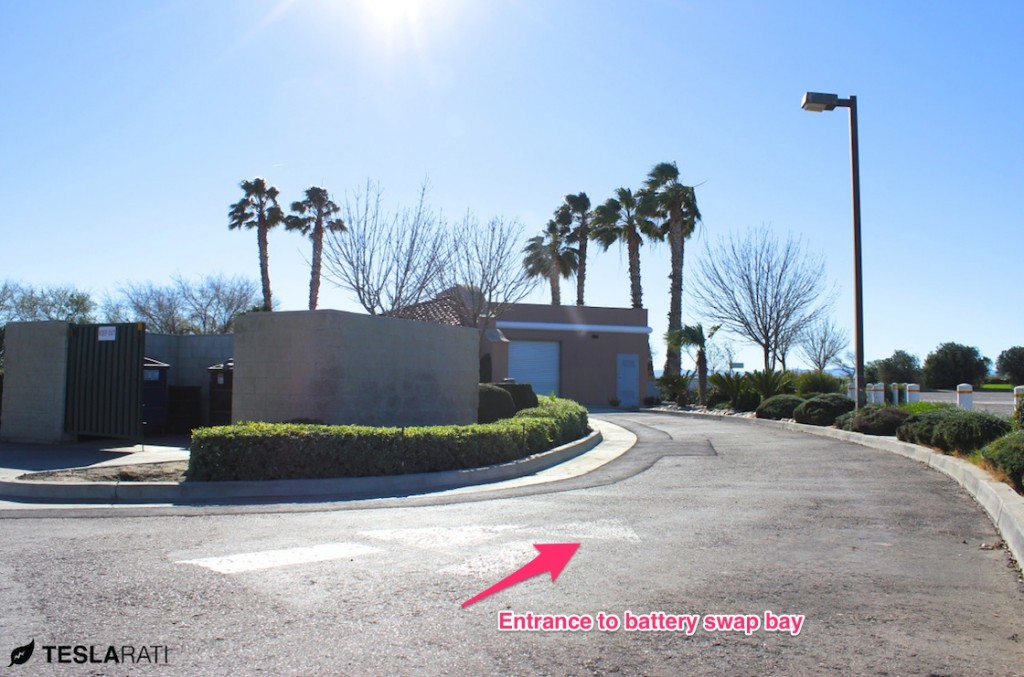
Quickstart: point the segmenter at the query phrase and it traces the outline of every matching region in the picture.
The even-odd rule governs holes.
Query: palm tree
[[[556,220],[561,226],[570,228],[568,241],[578,246],[577,293],[576,305],[584,305],[584,290],[586,273],[587,247],[590,234],[591,203],[586,193],[582,192],[576,195],[571,194],[564,196],[564,202],[555,213]]]
[[[309,310],[316,310],[321,276],[321,265],[324,233],[345,231],[346,227],[342,219],[334,217],[340,210],[339,206],[331,200],[327,190],[322,187],[313,186],[305,191],[306,200],[293,202],[291,206],[292,214],[286,217],[285,222],[287,230],[298,230],[304,235],[308,235],[312,241],[312,253]]]
[[[629,188],[619,188],[616,192],[617,197],[609,199],[593,210],[591,237],[603,246],[605,251],[615,242],[626,242],[631,288],[632,308],[642,308],[642,292],[640,270],[640,247],[645,236],[653,240],[663,239],[663,234],[653,220],[654,208],[652,193],[642,190],[634,194]]]
[[[668,331],[682,331],[682,296],[684,249],[685,240],[691,236],[701,217],[697,206],[693,187],[680,184],[678,167],[673,163],[659,163],[649,173],[645,188],[655,194],[664,223],[663,228],[667,233],[670,249],[671,270],[670,277],[670,307],[668,315]],[[680,349],[667,346],[664,374],[676,375],[680,373]]]
[[[569,229],[559,224],[556,220],[550,220],[542,234],[529,239],[523,251],[526,255],[523,264],[529,277],[546,277],[551,285],[552,305],[561,305],[560,292],[560,278],[568,278],[577,271],[579,260],[579,251],[568,244]]]
[[[283,222],[283,213],[277,202],[278,190],[275,186],[267,186],[265,179],[258,177],[250,181],[241,181],[240,186],[244,192],[244,197],[230,206],[229,217],[229,229],[244,228],[253,228],[257,229],[263,298],[263,310],[272,311],[272,302],[268,258],[268,230]]]
[[[693,325],[686,325],[678,331],[669,331],[666,335],[667,344],[678,352],[683,347],[696,347],[696,365],[698,374],[699,394],[701,404],[706,407],[707,401],[707,393],[708,371],[706,355],[706,345],[720,328],[721,324],[712,326],[706,336],[701,323]]]

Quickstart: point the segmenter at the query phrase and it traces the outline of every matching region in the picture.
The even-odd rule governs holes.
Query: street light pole
[[[850,112],[851,166],[852,180],[853,212],[854,268],[855,327],[855,374],[856,388],[855,407],[859,407],[860,394],[865,391],[864,362],[863,295],[862,274],[861,223],[857,105],[856,96],[851,96],[847,99],[840,99],[837,95],[812,92],[806,92],[803,99],[802,109],[813,112],[830,111],[837,107],[848,107]]]

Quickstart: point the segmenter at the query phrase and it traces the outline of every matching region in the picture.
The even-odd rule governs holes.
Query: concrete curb
[[[537,473],[577,457],[597,446],[604,439],[598,430],[581,439],[545,452],[507,463],[486,467],[430,473],[372,477],[296,480],[162,483],[154,482],[103,482],[83,483],[12,480],[0,481],[0,499],[29,499],[36,502],[47,501],[114,504],[181,503],[272,499],[310,498],[343,500],[396,497],[434,492],[507,480]]]
[[[695,418],[712,418],[719,420],[745,421],[752,424],[780,428],[855,443],[863,446],[897,454],[925,464],[949,476],[971,494],[986,511],[1019,565],[1024,567],[1024,498],[1007,485],[991,478],[985,471],[964,460],[936,452],[928,448],[886,437],[871,436],[858,433],[791,422],[735,416],[666,411],[660,412]]]

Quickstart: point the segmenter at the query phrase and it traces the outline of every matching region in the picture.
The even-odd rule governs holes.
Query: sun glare
[[[368,35],[387,46],[389,51],[405,51],[409,46],[418,51],[424,48],[438,16],[447,9],[448,2],[441,0],[361,0]]]

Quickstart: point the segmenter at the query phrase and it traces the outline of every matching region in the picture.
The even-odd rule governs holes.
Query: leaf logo
[[[11,656],[11,662],[8,667],[15,665],[21,665],[27,662],[32,656],[34,649],[34,638],[29,644],[19,647],[12,651]]]

